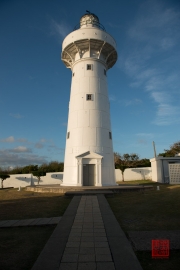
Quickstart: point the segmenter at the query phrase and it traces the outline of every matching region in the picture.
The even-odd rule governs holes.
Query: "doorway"
[[[83,186],[95,186],[96,173],[95,172],[95,164],[84,164],[83,167]]]

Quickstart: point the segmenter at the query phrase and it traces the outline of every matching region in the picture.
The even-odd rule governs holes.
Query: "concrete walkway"
[[[125,185],[109,186],[104,186],[100,187],[94,186],[78,186],[80,187],[74,186],[75,187],[69,186],[49,185],[44,185],[28,186],[26,187],[26,191],[39,192],[43,193],[44,192],[48,192],[65,194],[69,194],[69,196],[71,192],[71,195],[76,192],[77,193],[78,191],[80,195],[82,195],[86,192],[87,193],[93,193],[93,195],[99,194],[112,193],[116,193],[130,191],[144,192],[145,190],[149,190],[154,189],[154,186],[152,185],[127,185],[123,184]]]
[[[0,228],[16,227],[33,226],[51,225],[55,225],[58,224],[61,218],[62,217],[53,217],[49,218],[39,218],[33,219],[15,220],[6,220],[0,221]]]
[[[115,270],[113,269],[122,270],[143,270],[133,251],[131,246],[124,233],[120,227],[104,196],[105,195],[94,195],[90,196],[74,196],[65,213],[41,253],[31,270],[87,270],[85,269],[94,270]]]

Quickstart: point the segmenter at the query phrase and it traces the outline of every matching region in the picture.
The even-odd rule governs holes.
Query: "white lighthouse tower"
[[[115,63],[117,59],[116,44],[115,40],[108,34],[100,23],[98,17],[94,14],[88,12],[80,18],[80,23],[64,40],[62,46],[62,60],[68,69],[69,67],[72,72],[72,77],[67,131],[64,169],[63,186],[110,186],[115,185],[115,178],[114,159],[112,143],[112,138],[110,118],[110,109],[107,85],[107,72]]]

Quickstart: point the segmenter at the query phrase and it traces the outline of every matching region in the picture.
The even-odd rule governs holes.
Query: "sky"
[[[32,0],[0,0],[0,167],[12,167],[46,163],[52,161],[64,162],[64,157],[71,79],[71,70],[66,68],[61,60],[62,42],[66,35],[73,31],[74,27],[78,24],[80,19],[88,10],[97,15],[101,23],[109,34],[113,36],[117,44],[118,59],[115,65],[108,72],[108,85],[111,113],[111,120],[114,151],[121,154],[128,153],[136,153],[142,158],[154,158],[152,141],[155,142],[157,154],[162,152],[172,144],[180,139],[180,0],[124,0],[120,1],[94,0],[88,1]]]

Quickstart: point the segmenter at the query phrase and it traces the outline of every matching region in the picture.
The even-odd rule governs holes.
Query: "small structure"
[[[150,159],[152,171],[152,181],[163,183],[176,184],[180,184],[180,156],[179,154],[174,157],[167,157],[159,156],[155,158],[151,159]]]

